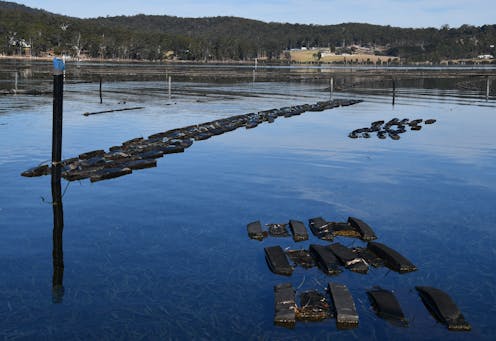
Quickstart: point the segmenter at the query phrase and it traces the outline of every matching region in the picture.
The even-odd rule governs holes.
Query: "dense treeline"
[[[76,56],[82,52],[91,57],[157,60],[174,57],[179,59],[203,61],[212,60],[250,60],[263,57],[273,60],[279,59],[283,50],[304,47],[339,47],[353,44],[372,47],[382,47],[385,54],[402,58],[404,62],[427,61],[438,62],[443,59],[472,58],[482,54],[493,54],[496,41],[496,25],[486,25],[479,27],[464,25],[458,28],[426,28],[416,29],[353,23],[326,26],[279,23],[269,23],[233,17],[187,18],[139,15],[131,16],[103,17],[92,19],[81,19],[58,15],[9,2],[0,1],[0,53],[8,55],[22,54],[29,46],[32,55],[38,56],[51,50],[57,54],[64,53]]]

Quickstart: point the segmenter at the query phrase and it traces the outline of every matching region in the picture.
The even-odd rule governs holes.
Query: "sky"
[[[496,3],[492,0],[332,0],[219,0],[202,1],[197,0],[66,0],[17,0],[16,2],[30,7],[43,9],[47,11],[70,16],[84,18],[104,16],[130,15],[141,14],[168,15],[184,17],[233,16],[259,20],[267,22],[281,22],[323,25],[329,25],[350,22],[355,22],[404,27],[434,27],[438,28],[444,25],[456,27],[466,24],[478,26],[496,23]]]

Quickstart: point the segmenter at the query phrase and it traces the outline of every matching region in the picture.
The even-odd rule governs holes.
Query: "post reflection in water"
[[[63,276],[64,272],[63,249],[63,229],[64,225],[61,183],[61,164],[57,164],[52,167],[51,182],[53,214],[53,251],[52,249],[53,265],[52,292],[52,299],[53,303],[61,303],[64,295]]]

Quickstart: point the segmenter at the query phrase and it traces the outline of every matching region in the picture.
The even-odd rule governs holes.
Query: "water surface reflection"
[[[38,198],[49,196],[49,178],[22,179],[20,172],[50,157],[51,100],[43,97],[2,97],[0,148],[0,185],[5,195],[0,198],[0,263],[1,275],[0,334],[3,338],[48,339],[183,338],[231,339],[235,338],[304,339],[310,338],[429,339],[491,339],[496,314],[494,260],[495,254],[496,144],[492,136],[494,103],[453,93],[411,89],[411,93],[400,87],[394,108],[389,94],[345,93],[336,96],[364,98],[364,104],[284,119],[249,130],[241,129],[194,144],[187,153],[165,156],[156,168],[143,170],[133,175],[99,183],[73,182],[61,201],[65,182],[53,184],[51,209]],[[332,320],[319,323],[301,323],[292,331],[273,326],[273,286],[287,280],[302,290],[323,289],[330,278],[316,271],[297,270],[287,279],[270,273],[265,262],[262,248],[277,243],[284,247],[295,247],[291,239],[254,241],[246,236],[246,224],[251,221],[276,222],[320,216],[339,221],[350,215],[361,217],[373,227],[381,242],[394,246],[420,268],[418,272],[402,276],[377,269],[364,276],[345,272],[336,279],[350,287],[360,315],[360,327],[354,331],[337,331]],[[174,105],[167,105],[167,92],[160,93],[162,82],[118,82],[105,84],[108,93],[100,106],[96,84],[69,84],[66,89],[64,139],[64,158],[93,149],[105,148],[134,137],[252,111],[327,99],[328,94],[319,83],[277,82],[249,83],[230,84],[179,83]],[[415,285],[434,285],[450,293],[473,326],[473,332],[455,335],[433,321],[413,290]],[[436,125],[396,141],[373,139],[350,140],[347,136],[351,130],[379,119],[388,120],[394,117],[436,117]],[[365,291],[375,285],[394,290],[411,324],[408,329],[396,328],[378,319],[371,309]],[[84,117],[81,113],[114,106],[125,97],[131,106],[143,100],[147,108],[141,112]],[[350,247],[361,242],[344,238],[339,241]],[[198,94],[209,87],[215,88],[211,95]],[[188,88],[196,91],[196,95],[186,96]],[[314,239],[297,245],[306,248]],[[258,96],[242,96],[251,90]],[[53,274],[51,285],[46,274]],[[47,257],[51,245],[53,258]]]
[[[64,219],[63,210],[61,179],[61,165],[52,166],[51,183],[52,196],[53,218],[53,233],[52,231],[53,245],[52,253],[53,263],[52,290],[52,299],[54,303],[61,303],[63,299],[65,289],[63,285],[64,269],[63,240]]]

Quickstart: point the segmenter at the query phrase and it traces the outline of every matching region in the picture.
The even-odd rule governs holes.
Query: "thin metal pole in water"
[[[490,90],[490,79],[491,78],[487,77],[486,82],[486,102],[489,98]]]
[[[330,80],[330,99],[332,102],[333,98],[333,95],[334,81],[333,77],[331,77]]]
[[[171,99],[171,91],[172,83],[171,76],[169,76],[168,79],[168,96],[170,102]]]
[[[99,82],[99,88],[100,104],[104,103],[103,102],[102,97],[102,78],[100,75]]]
[[[54,67],[54,71],[53,75],[54,79],[53,96],[53,118],[52,141],[52,166],[59,164],[61,160],[62,140],[62,132],[63,110],[63,93],[64,77],[63,73],[65,65],[61,59],[54,58],[53,63]]]
[[[392,103],[393,107],[395,105],[396,89],[396,82],[394,78],[392,80],[393,94]]]

